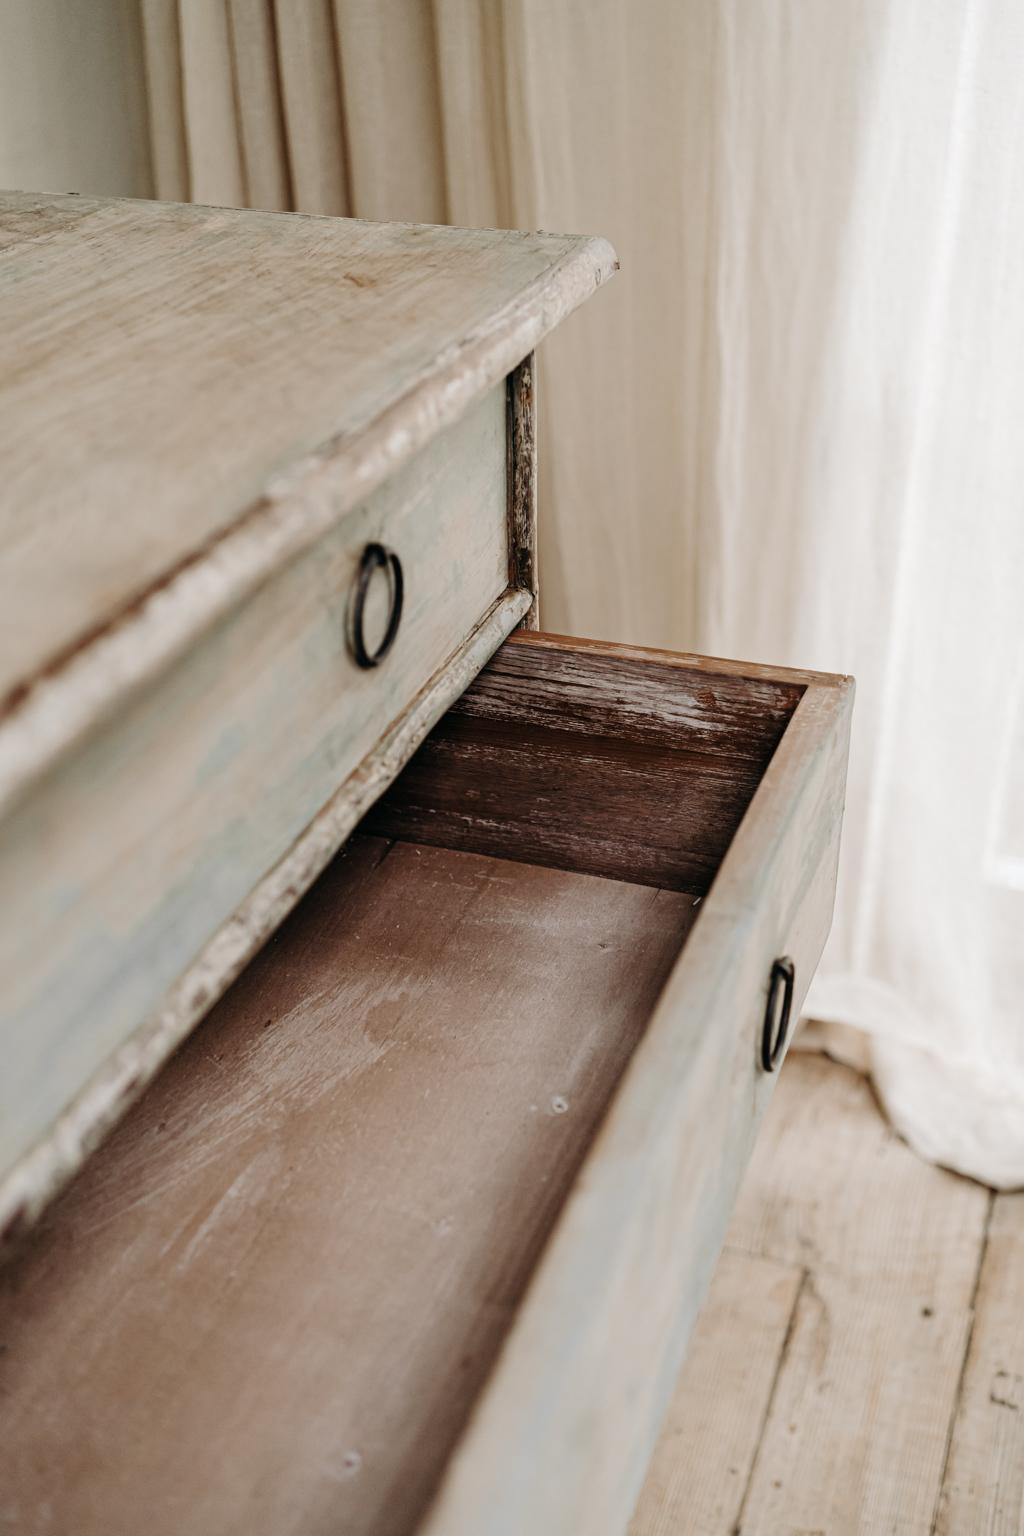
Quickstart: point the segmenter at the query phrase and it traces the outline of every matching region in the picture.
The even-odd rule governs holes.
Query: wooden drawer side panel
[[[583,1168],[424,1529],[425,1536],[510,1536],[523,1531],[617,1533],[626,1528],[692,1326],[719,1251],[734,1196],[773,1082],[760,1071],[758,1046],[772,958],[787,952],[796,962],[798,1008],[830,927],[841,822],[852,689],[842,684],[808,688],[756,794]]]

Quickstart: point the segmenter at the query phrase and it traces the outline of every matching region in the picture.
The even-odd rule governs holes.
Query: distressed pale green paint
[[[222,621],[157,683],[42,778],[0,829],[0,972],[4,977],[0,1023],[0,1168],[8,1168],[41,1137],[81,1086],[160,1004],[165,993],[431,677],[446,662],[507,585],[506,389],[499,385],[309,551],[278,572],[234,616]],[[400,552],[406,571],[406,610],[394,651],[378,671],[361,673],[347,656],[346,610],[356,562],[366,542],[378,537]]]

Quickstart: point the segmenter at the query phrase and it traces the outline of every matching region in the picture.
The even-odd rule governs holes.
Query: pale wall
[[[143,61],[137,0],[0,0],[0,187],[149,196],[151,188]]]

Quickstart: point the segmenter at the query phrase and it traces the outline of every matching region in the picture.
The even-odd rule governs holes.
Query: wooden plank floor
[[[788,1060],[752,1161],[724,1251],[629,1536],[1021,1536],[1024,1531],[1024,1195],[999,1195],[918,1160],[884,1122],[865,1078],[820,1056],[795,1053]]]

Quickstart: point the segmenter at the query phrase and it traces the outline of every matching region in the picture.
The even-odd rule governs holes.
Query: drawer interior
[[[804,689],[800,682],[745,676],[737,669],[532,636],[515,636],[450,711],[291,917],[173,1060],[0,1276],[4,1351],[0,1400],[0,1516],[24,1529],[202,1531],[400,1533],[415,1530],[507,1332],[539,1254],[738,824]]]
[[[546,865],[701,896],[705,894],[804,689],[801,682],[751,675],[729,664],[542,635],[515,635],[442,719],[370,817],[367,826],[389,836]]]

